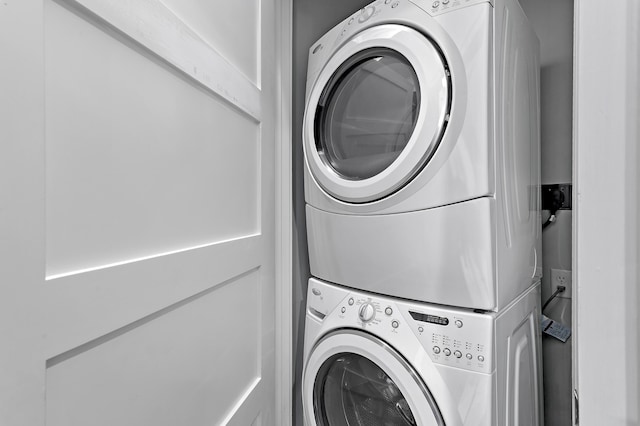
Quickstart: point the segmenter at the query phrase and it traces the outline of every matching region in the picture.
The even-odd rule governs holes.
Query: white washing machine
[[[351,290],[311,279],[309,283],[305,335],[305,363],[302,386],[305,426],[379,425],[410,426],[536,426],[542,424],[541,371],[539,318],[540,312],[540,285],[534,285],[500,313],[476,313],[472,310],[448,309],[433,304],[413,303]]]
[[[517,0],[378,0],[344,20],[313,45],[310,51],[303,135],[305,158],[305,195],[311,275],[336,283],[388,295],[455,306],[499,310],[541,277],[540,250],[539,43]]]

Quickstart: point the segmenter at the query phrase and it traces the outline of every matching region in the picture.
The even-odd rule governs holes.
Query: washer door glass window
[[[318,373],[314,389],[314,404],[318,425],[327,426],[368,426],[383,425],[416,426],[416,421],[407,401],[393,380],[377,365],[365,357],[351,353],[341,353],[330,358],[323,364]]]
[[[317,149],[324,162],[343,178],[354,180],[366,179],[378,174],[388,167],[402,152],[410,139],[416,124],[420,102],[420,92],[418,78],[412,66],[406,58],[396,51],[386,48],[374,48],[362,51],[350,58],[333,75],[320,98],[316,114],[315,127]]]

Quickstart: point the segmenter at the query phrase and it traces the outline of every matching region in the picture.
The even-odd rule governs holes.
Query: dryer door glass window
[[[315,119],[315,133],[316,147],[325,164],[330,166],[340,177],[351,180],[363,180],[379,174],[397,158],[406,146],[414,130],[420,106],[420,94],[418,78],[411,64],[403,55],[389,48],[376,48],[362,51],[354,55],[336,70],[323,91],[319,101]]]
[[[360,355],[352,353],[341,353],[333,356],[324,362],[317,375],[314,387],[314,409],[316,417],[316,421],[319,426],[375,426],[382,425],[415,426],[416,421],[407,401],[394,381],[377,365],[368,359]]]

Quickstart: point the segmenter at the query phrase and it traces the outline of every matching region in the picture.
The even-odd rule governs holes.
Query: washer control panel
[[[406,310],[406,314],[410,319],[410,326],[420,340],[433,362],[454,367],[485,373],[489,373],[493,370],[492,359],[494,319],[493,314],[481,314],[470,311],[441,309],[437,307],[411,306]]]
[[[365,293],[320,282],[312,278],[309,282],[307,301],[307,313],[317,324],[324,323],[331,327],[353,327],[368,331],[386,341],[393,346],[404,346],[411,341],[420,346],[420,355],[426,354],[434,363],[482,373],[492,373],[494,366],[494,334],[496,318],[496,313],[477,313],[468,309],[446,308],[432,304],[408,301]]]

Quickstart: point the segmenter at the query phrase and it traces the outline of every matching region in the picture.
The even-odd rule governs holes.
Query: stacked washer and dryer
[[[305,157],[305,198],[311,274],[307,299],[302,397],[307,426],[372,425],[477,425],[524,426],[542,423],[540,336],[539,324],[541,263],[539,103],[539,43],[517,0],[377,0],[334,27],[310,48],[303,134]]]

